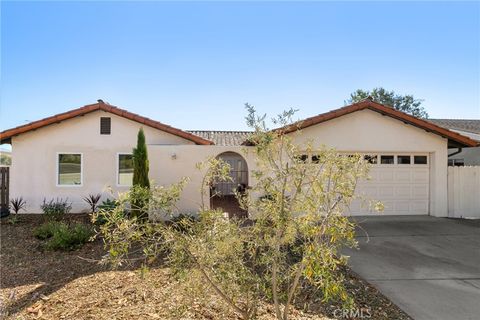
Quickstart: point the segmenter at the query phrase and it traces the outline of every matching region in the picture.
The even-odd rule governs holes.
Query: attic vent
[[[104,135],[108,135],[111,134],[111,118],[109,117],[101,117],[100,120],[100,134]]]

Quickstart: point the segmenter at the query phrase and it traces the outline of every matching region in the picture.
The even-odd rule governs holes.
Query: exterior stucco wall
[[[136,144],[137,133],[142,124],[102,111],[97,111],[92,113],[17,136],[12,138],[12,150],[11,185],[10,198],[22,196],[26,199],[28,213],[40,213],[40,205],[43,201],[44,197],[48,199],[59,197],[68,198],[73,204],[73,212],[80,212],[87,209],[87,205],[83,202],[82,197],[92,193],[102,192],[110,185],[115,192],[128,190],[128,187],[117,187],[116,183],[117,173],[117,153],[130,153]],[[56,186],[56,157],[59,152],[83,153],[83,186]],[[180,144],[193,145],[192,141],[143,125],[148,145],[175,145]],[[100,135],[100,120],[102,116],[111,118],[111,135]]]
[[[215,157],[225,152],[235,152],[239,154],[246,160],[248,168],[249,174],[248,180],[250,185],[254,183],[251,170],[255,170],[255,159],[251,152],[245,153],[247,148],[239,146],[189,146],[185,145],[171,146],[149,146],[149,147],[150,171],[150,178],[154,180],[157,184],[167,185],[178,182],[183,177],[188,177],[190,180],[183,192],[180,200],[177,206],[180,213],[196,213],[201,205],[202,199],[200,190],[201,186],[201,182],[205,172],[197,169],[196,164],[206,160],[210,157]],[[209,200],[205,197],[205,205],[209,207]]]
[[[339,151],[350,152],[395,153],[402,152],[417,153],[430,153],[430,215],[442,217],[447,216],[448,209],[447,192],[447,140],[439,136],[389,117],[370,110],[363,110],[303,129],[300,133],[292,133],[295,143],[305,143],[311,138],[316,146],[324,145],[335,148]]]
[[[39,206],[44,198],[67,197],[74,203],[74,212],[80,212],[88,208],[81,198],[86,195],[103,191],[110,186],[116,192],[127,191],[127,187],[116,186],[117,168],[117,153],[130,152],[136,143],[136,136],[141,124],[100,111],[15,137],[12,142],[11,197],[22,196],[28,201],[28,212],[41,213]],[[299,134],[292,133],[296,143],[304,143],[310,139],[318,146],[323,144],[345,152],[361,152],[384,153],[392,152],[428,153],[430,157],[430,214],[436,216],[447,216],[447,140],[431,133],[369,110],[363,110],[304,129]],[[253,184],[251,171],[256,168],[253,154],[244,154],[246,147],[206,146],[195,145],[190,141],[144,126],[148,145],[150,165],[150,178],[157,184],[166,185],[177,182],[183,177],[189,177],[190,181],[183,192],[178,208],[180,212],[196,212],[201,202],[200,185],[203,173],[196,169],[195,164],[213,156],[230,151],[239,153],[246,159],[249,171],[249,183]],[[78,152],[83,154],[83,185],[79,187],[56,187],[56,156],[58,152]],[[99,116],[110,116],[112,120],[112,134],[108,136],[99,135]]]

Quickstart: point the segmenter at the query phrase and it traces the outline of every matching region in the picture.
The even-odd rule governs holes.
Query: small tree
[[[390,106],[398,110],[403,112],[408,113],[416,117],[423,118],[428,118],[428,114],[424,107],[420,105],[424,101],[419,99],[415,99],[413,95],[401,95],[397,94],[393,91],[389,91],[383,88],[379,87],[380,88],[375,88],[371,91],[359,89],[352,93],[346,103],[355,103],[370,97],[375,101],[382,104]]]
[[[137,136],[137,146],[133,150],[133,164],[134,168],[133,177],[133,185],[137,186],[145,187],[150,188],[150,182],[148,177],[149,169],[149,163],[145,135],[142,127],[140,129]]]
[[[252,106],[247,105],[248,113],[247,122],[255,131],[250,140],[257,163],[257,170],[253,172],[254,184],[246,195],[238,195],[240,203],[253,217],[253,223],[225,217],[222,211],[209,209],[203,200],[198,214],[199,220],[183,219],[163,224],[150,222],[139,224],[135,218],[124,219],[121,214],[122,208],[117,208],[107,215],[107,222],[101,229],[110,253],[110,260],[119,263],[126,260],[133,243],[140,243],[143,255],[150,260],[162,252],[168,253],[167,261],[177,276],[188,282],[191,289],[200,291],[211,290],[244,319],[255,318],[261,300],[273,301],[276,319],[288,320],[296,296],[308,287],[316,289],[325,301],[338,298],[348,305],[354,303],[344,286],[344,277],[339,268],[348,260],[339,252],[343,245],[355,246],[355,224],[344,214],[355,195],[357,181],[367,176],[369,165],[360,155],[343,155],[334,150],[311,144],[297,145],[294,140],[295,134],[286,135],[280,130],[269,130],[264,123],[265,116],[259,117]],[[212,183],[228,179],[229,167],[223,161],[213,158],[197,168],[206,169],[200,193],[203,199]],[[171,212],[175,201],[179,199],[183,184],[163,191],[160,203],[168,204],[164,208]],[[276,118],[274,123],[284,126],[291,125],[294,111],[290,110]],[[127,197],[137,197],[142,194],[130,191]],[[153,200],[159,196],[149,196]]]
[[[150,188],[150,183],[148,175],[149,169],[149,163],[145,135],[142,127],[140,129],[137,136],[137,146],[133,150],[133,165],[134,169],[133,176],[133,187],[131,188],[137,189]],[[131,215],[140,217],[144,220],[148,218],[148,199],[135,199],[131,203]]]

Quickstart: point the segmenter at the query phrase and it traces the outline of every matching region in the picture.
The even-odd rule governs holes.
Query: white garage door
[[[384,204],[385,209],[382,213],[378,213],[368,208],[368,205],[364,201],[356,200],[352,203],[350,210],[350,215],[375,215],[379,214],[390,215],[428,215],[429,211],[429,162],[428,155],[424,154],[416,154],[402,153],[400,154],[388,154],[368,155],[364,157],[372,163],[370,174],[371,179],[367,181],[360,181],[357,187],[356,192],[366,198],[380,201]]]

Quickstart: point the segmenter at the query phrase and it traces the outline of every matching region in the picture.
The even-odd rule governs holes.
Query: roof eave
[[[112,105],[107,104],[103,102],[92,104],[66,112],[32,122],[28,124],[5,130],[0,133],[0,139],[2,143],[11,143],[11,138],[18,135],[73,118],[78,116],[82,116],[91,112],[99,110],[102,110],[119,116],[145,125],[180,137],[193,142],[198,145],[213,145],[214,142],[159,122],[130,112]]]

